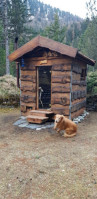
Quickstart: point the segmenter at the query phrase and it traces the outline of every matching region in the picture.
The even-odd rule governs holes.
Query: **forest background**
[[[97,70],[97,55],[96,57],[97,49],[97,17],[96,0],[91,0],[87,4],[87,19],[81,19],[80,17],[72,15],[68,12],[62,11],[60,9],[54,8],[49,5],[43,3],[38,0],[0,0],[0,77],[6,74],[10,74],[16,77],[16,68],[14,67],[15,63],[9,63],[8,56],[10,53],[14,51],[15,47],[15,43],[18,38],[18,48],[24,44],[28,41],[32,39],[39,34],[43,36],[46,36],[52,39],[74,47],[79,49],[83,53],[96,61],[95,67],[88,66],[88,71],[93,71]]]

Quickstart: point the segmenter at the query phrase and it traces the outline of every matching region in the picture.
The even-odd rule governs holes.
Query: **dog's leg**
[[[60,130],[58,128],[57,133],[60,133]]]
[[[55,123],[54,128],[55,131],[57,129],[57,125]]]
[[[65,132],[63,136],[67,138],[69,138],[75,136],[76,136],[76,132],[75,132],[71,129],[66,129],[66,134]]]

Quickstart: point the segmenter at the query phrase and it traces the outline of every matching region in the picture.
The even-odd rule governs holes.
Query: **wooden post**
[[[20,87],[19,82],[19,64],[20,63],[16,62],[16,69],[17,81],[17,87],[19,88]],[[16,37],[15,40],[15,51],[18,47],[18,37]]]
[[[38,111],[39,107],[39,73],[38,68],[37,66],[36,73],[36,108]]]
[[[19,81],[19,64],[20,63],[16,62],[16,69],[17,81],[17,87],[20,88]]]
[[[71,98],[72,90],[72,63],[71,65],[71,76],[70,89],[70,100],[69,113],[69,118],[71,121],[71,110],[72,102],[71,100],[72,96]]]

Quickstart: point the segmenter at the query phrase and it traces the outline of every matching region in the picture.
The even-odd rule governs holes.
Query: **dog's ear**
[[[64,117],[63,114],[62,116],[61,114],[60,121],[62,121]]]

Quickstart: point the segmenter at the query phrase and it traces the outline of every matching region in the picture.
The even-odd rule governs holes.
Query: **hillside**
[[[54,15],[57,11],[59,17],[60,23],[63,27],[63,25],[69,26],[74,23],[79,23],[83,21],[80,17],[76,16],[73,16],[75,15],[69,13],[69,12],[62,11],[58,8],[54,8],[51,6],[43,3],[38,0],[28,0],[28,5],[29,13],[31,14],[30,21],[31,19],[30,26],[35,27],[33,28],[40,30],[38,29],[42,29],[51,24],[54,20]]]

